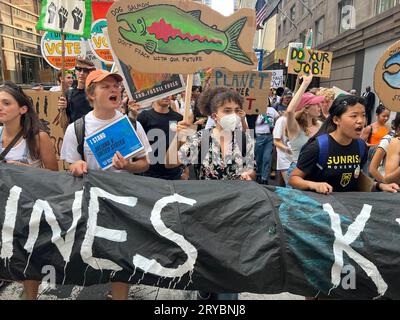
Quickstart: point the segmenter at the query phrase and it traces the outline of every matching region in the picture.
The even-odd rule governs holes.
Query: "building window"
[[[339,4],[339,23],[338,21],[339,29],[339,33],[342,33],[354,28],[355,23],[354,18],[355,20],[355,12],[353,4],[353,0],[342,0]]]
[[[295,4],[292,8],[291,6],[290,13],[290,19],[294,22],[295,22],[296,16],[296,6]]]
[[[306,40],[307,30],[303,30],[305,31],[301,32],[299,42],[303,44],[305,44]]]
[[[398,1],[394,0],[378,0],[377,3],[377,14],[380,14],[388,10],[396,5]]]
[[[301,4],[301,15],[302,17],[306,16],[308,12],[309,4],[310,1],[308,0],[303,0]]]
[[[323,18],[322,16],[320,19],[316,21],[315,30],[315,45],[317,46],[323,43],[324,39],[325,20],[324,16]]]

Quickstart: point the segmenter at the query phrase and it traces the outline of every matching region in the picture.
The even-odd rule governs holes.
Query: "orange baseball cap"
[[[115,73],[111,73],[105,70],[95,70],[91,72],[87,76],[85,84],[87,88],[91,83],[96,83],[101,81],[108,77],[114,77],[116,81],[121,82],[123,81],[123,79],[119,74]]]

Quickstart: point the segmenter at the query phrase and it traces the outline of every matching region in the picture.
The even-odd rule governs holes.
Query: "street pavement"
[[[111,287],[109,283],[104,285],[97,285],[88,287],[70,286],[61,286],[54,289],[48,289],[41,286],[39,289],[39,300],[106,300],[107,293],[109,292]],[[129,300],[196,300],[196,291],[185,291],[159,288],[141,285],[131,285],[129,295]],[[290,293],[285,293],[278,295],[252,294],[250,293],[242,293],[238,296],[240,300],[304,300],[304,297],[288,294]],[[22,284],[16,282],[12,282],[4,286],[0,287],[0,300],[17,300],[22,299],[21,297],[23,290]]]

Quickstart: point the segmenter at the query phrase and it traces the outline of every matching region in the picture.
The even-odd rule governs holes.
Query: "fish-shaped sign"
[[[387,50],[381,58],[376,67],[375,72],[374,83],[375,91],[379,97],[382,103],[389,109],[396,112],[400,112],[400,40],[393,45],[387,49]]]
[[[156,73],[162,72],[173,73],[192,73],[207,67],[225,67],[231,70],[250,70],[255,69],[256,58],[252,46],[255,29],[255,20],[254,9],[243,9],[229,17],[225,17],[205,5],[195,3],[191,1],[170,1],[153,0],[145,3],[129,0],[121,0],[112,5],[107,15],[109,36],[114,51],[122,61],[132,65],[141,72]]]

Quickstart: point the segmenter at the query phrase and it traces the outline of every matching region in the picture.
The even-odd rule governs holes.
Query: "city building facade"
[[[386,51],[389,46],[400,39],[400,0],[295,0],[282,0],[279,5],[276,35],[276,48],[286,48],[290,42],[304,42],[308,29],[313,28],[313,44],[316,49],[333,52],[332,72],[330,79],[320,79],[320,85],[328,87],[336,86],[345,90],[356,89],[358,93],[362,93],[369,84],[373,89],[373,76],[375,67],[381,55]],[[294,86],[294,81],[289,77],[288,86]]]

